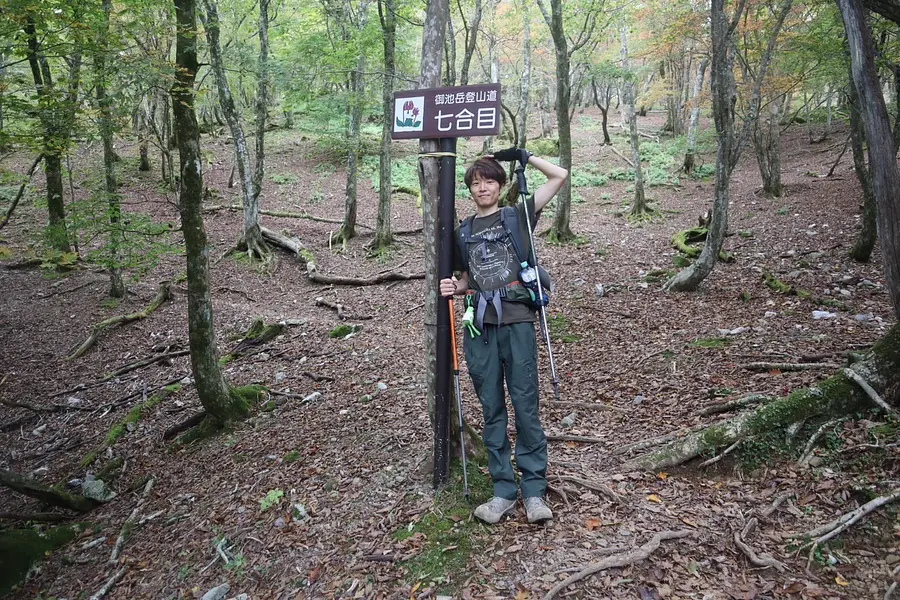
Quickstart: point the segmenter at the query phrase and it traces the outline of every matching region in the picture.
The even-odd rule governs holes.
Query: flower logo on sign
[[[423,120],[424,97],[415,97],[397,99],[395,103],[395,118],[394,131],[422,131]]]

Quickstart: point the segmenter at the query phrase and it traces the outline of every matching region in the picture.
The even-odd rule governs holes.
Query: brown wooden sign
[[[499,135],[501,122],[500,83],[468,86],[412,90],[395,93],[392,135],[392,139],[431,139]]]

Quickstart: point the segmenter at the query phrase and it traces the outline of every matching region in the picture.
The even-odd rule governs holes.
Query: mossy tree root
[[[827,420],[848,415],[860,410],[873,408],[872,400],[866,392],[842,371],[813,387],[797,390],[788,396],[741,414],[730,420],[701,429],[669,443],[656,450],[645,453],[624,463],[623,469],[654,471],[684,463],[703,454],[713,454],[741,439],[772,436],[794,424],[818,420]],[[895,325],[872,349],[865,358],[849,368],[879,393],[900,384],[900,325]]]
[[[163,304],[171,295],[171,281],[164,281],[160,283],[157,293],[151,302],[147,307],[140,311],[126,315],[122,315],[110,318],[100,322],[93,326],[91,332],[85,340],[70,353],[67,360],[72,360],[83,356],[96,342],[102,332],[110,328],[146,318]]]
[[[692,245],[705,241],[708,233],[708,228],[704,226],[698,226],[676,233],[672,239],[672,246],[688,257],[694,259],[698,257],[702,251],[702,247]],[[723,250],[719,252],[718,259],[723,262],[731,262],[735,259],[732,254]]]
[[[259,261],[265,265],[270,263],[273,257],[271,250],[265,240],[259,225],[256,225],[244,231],[241,238],[238,242],[236,248],[237,252],[245,253],[250,261]]]
[[[0,485],[48,504],[82,513],[89,512],[99,504],[95,501],[81,496],[71,494],[55,488],[46,486],[9,470],[0,469]]]

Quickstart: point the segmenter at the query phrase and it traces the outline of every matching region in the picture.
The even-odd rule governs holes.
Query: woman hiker
[[[488,452],[488,464],[494,487],[494,498],[474,509],[474,516],[492,525],[514,511],[520,488],[529,523],[539,523],[553,518],[546,501],[547,441],[540,423],[534,298],[518,279],[530,250],[531,236],[526,223],[534,227],[541,210],[559,191],[568,177],[568,171],[519,148],[510,148],[476,160],[466,171],[464,179],[475,204],[475,213],[458,228],[454,268],[462,276],[440,280],[440,292],[444,297],[466,294],[466,306],[474,308],[475,322],[464,336],[465,359],[482,407],[484,421],[483,440]],[[508,178],[500,161],[514,161],[533,166],[548,178],[532,197],[525,199],[512,209],[499,207],[500,193]],[[517,484],[511,461],[511,445],[507,435],[508,416],[504,391],[504,379],[514,409],[517,434],[515,452],[521,482]]]

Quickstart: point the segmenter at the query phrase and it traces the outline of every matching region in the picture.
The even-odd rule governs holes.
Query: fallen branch
[[[692,531],[685,530],[679,531],[667,531],[656,534],[651,540],[642,546],[621,554],[611,556],[590,565],[556,585],[544,596],[544,600],[551,600],[560,592],[573,583],[580,581],[594,574],[610,568],[619,568],[643,561],[659,548],[662,541],[684,538],[693,535]]]
[[[742,398],[719,404],[712,405],[705,408],[696,413],[697,416],[707,416],[729,412],[739,408],[743,408],[757,404],[770,401],[775,397],[762,394],[750,394]]]
[[[877,405],[888,413],[893,415],[896,417],[900,417],[900,412],[899,412],[884,401],[878,393],[857,373],[850,369],[846,368],[842,370],[844,374],[858,385],[872,400]]]
[[[548,434],[546,437],[547,441],[560,441],[586,443],[609,443],[609,440],[602,438],[584,436],[559,434]]]
[[[6,213],[0,222],[0,230],[7,225],[13,213],[24,194],[24,192],[34,173],[44,156],[43,154],[39,154],[27,173],[27,179],[20,186],[18,191]]]
[[[614,153],[627,163],[631,168],[634,168],[634,162],[623,154],[617,149],[616,149],[614,145],[610,145],[609,147],[612,151]]]
[[[892,581],[885,594],[882,600],[890,600],[892,597],[895,590],[897,589],[898,583],[896,580],[898,573],[900,573],[900,564],[891,572],[891,577]]]
[[[190,354],[189,348],[150,357],[122,367],[94,383],[97,384],[104,383],[127,373],[161,361]]]
[[[134,509],[123,525],[110,556],[109,561],[110,564],[117,564],[126,540],[133,530],[135,526],[141,511],[155,484],[155,479],[150,477],[144,487],[142,495]]]
[[[109,593],[116,584],[124,575],[126,569],[122,568],[117,571],[98,591],[91,596],[89,600],[100,600]]]
[[[755,371],[769,371],[773,370],[786,371],[799,371],[821,369],[835,370],[840,369],[842,365],[831,363],[786,363],[764,362],[756,362],[743,365],[743,369]]]
[[[848,417],[841,418],[830,420],[821,425],[808,441],[801,454],[801,456],[797,463],[798,467],[806,467],[812,455],[814,446],[820,437],[824,434],[825,430],[842,422],[848,419]]]
[[[767,518],[778,509],[778,508],[785,500],[794,496],[794,492],[787,491],[781,494],[774,500],[770,506],[763,510],[759,513],[762,518]]]
[[[368,278],[362,277],[328,276],[313,270],[313,272],[308,272],[308,276],[311,281],[322,284],[360,286],[369,286],[392,281],[405,281],[410,280],[425,279],[425,273],[408,273],[392,272],[383,274],[379,274]]]
[[[746,541],[746,539],[757,525],[757,520],[754,516],[746,525],[742,531],[735,531],[733,537],[735,544],[746,556],[753,566],[763,568],[774,568],[780,572],[785,571],[785,565],[770,555],[766,554],[757,554]]]
[[[623,413],[626,412],[624,409],[604,404],[593,402],[576,402],[570,401],[544,400],[541,404],[552,406],[568,408],[573,408],[589,410],[606,410]]]
[[[165,281],[160,283],[160,285],[156,295],[149,305],[143,310],[133,313],[110,318],[95,324],[88,337],[69,355],[68,359],[71,360],[81,357],[95,344],[100,334],[105,330],[110,328],[146,318],[166,301],[170,297],[171,289],[171,282]]]
[[[262,215],[283,218],[290,218],[303,219],[332,224],[342,224],[344,221],[321,217],[317,217],[305,212],[275,211],[262,209],[258,211]],[[211,205],[203,208],[203,212],[213,212],[221,210],[238,211],[243,211],[242,205],[236,204],[230,205]],[[357,227],[373,230],[372,227],[362,224],[357,224]]]
[[[321,297],[317,297],[315,301],[316,306],[321,306],[330,308],[336,311],[339,320],[343,320],[347,319],[354,320],[371,320],[373,317],[369,315],[356,316],[352,316],[345,314],[345,307],[341,304],[328,301]]]
[[[615,454],[626,454],[667,443],[677,439],[716,425],[699,424],[688,428],[677,430],[673,432],[652,438],[617,447],[611,451]]]
[[[847,136],[841,151],[838,155],[836,159],[829,170],[826,176],[828,178],[832,177],[833,173],[840,162],[846,151],[852,138],[852,134]]]
[[[574,476],[568,475],[558,475],[554,477],[559,481],[575,483],[582,486],[599,493],[614,503],[621,504],[626,503],[623,497],[607,486]]]
[[[289,251],[296,255],[306,262],[304,258],[304,253],[307,252],[305,248],[301,242],[295,238],[287,237],[265,227],[260,226],[260,232],[265,240],[273,244]]]

